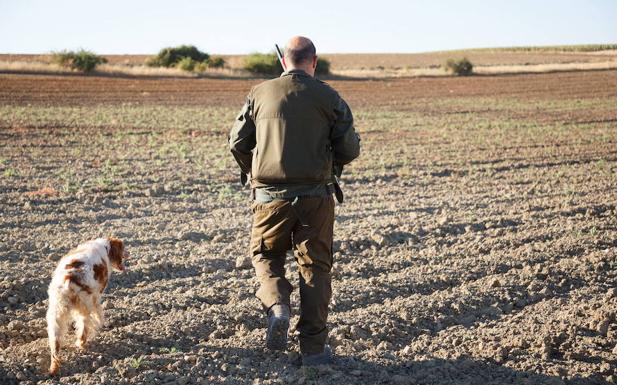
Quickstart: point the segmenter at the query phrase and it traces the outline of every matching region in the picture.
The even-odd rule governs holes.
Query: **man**
[[[286,349],[290,314],[290,296],[292,286],[285,277],[285,253],[292,248],[299,267],[300,297],[300,315],[298,325],[302,365],[315,365],[331,363],[332,357],[331,349],[326,345],[328,305],[331,297],[331,281],[334,204],[332,193],[338,188],[332,169],[340,170],[359,155],[359,138],[354,129],[351,111],[343,99],[329,86],[314,78],[317,59],[315,47],[309,39],[297,36],[291,39],[286,47],[283,63],[286,71],[278,78],[263,82],[252,89],[231,131],[229,141],[231,151],[244,175],[249,175],[254,201],[252,208],[254,214],[250,243],[253,265],[260,283],[256,296],[261,300],[268,318],[266,346],[274,351]]]

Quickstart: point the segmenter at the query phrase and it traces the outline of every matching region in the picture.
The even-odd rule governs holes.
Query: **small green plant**
[[[8,178],[9,177],[17,176],[19,175],[19,171],[15,168],[9,167],[4,170],[3,175]]]
[[[170,348],[164,347],[159,349],[160,352],[163,353],[170,353],[172,354],[177,353],[180,351],[174,346],[173,346]]]
[[[148,361],[144,360],[142,356],[141,356],[137,358],[132,358],[129,363],[129,364],[132,368],[137,369],[147,362]]]
[[[234,192],[232,188],[228,185],[222,185],[222,186],[218,188],[217,195],[217,199],[222,202],[227,201],[233,198],[234,196]]]
[[[52,60],[60,66],[66,67],[86,73],[93,71],[97,65],[108,62],[105,58],[94,53],[93,52],[82,49],[78,51],[65,51],[54,52],[52,55]]]
[[[444,67],[446,71],[458,76],[469,76],[473,74],[473,64],[466,58],[459,59],[448,59],[446,62]]]
[[[74,171],[66,169],[61,172],[60,177],[63,181],[62,190],[67,193],[73,193],[78,190],[80,186]]]
[[[605,159],[601,159],[596,162],[596,166],[599,170],[603,172],[607,172],[608,170],[607,163]]]
[[[107,176],[103,175],[96,178],[95,181],[96,185],[100,188],[108,188],[113,184],[113,180]]]
[[[149,66],[156,67],[175,67],[179,62],[185,58],[189,58],[196,62],[207,62],[210,57],[207,53],[201,51],[192,45],[182,45],[175,47],[169,47],[161,49],[157,55],[148,59],[145,63]]]

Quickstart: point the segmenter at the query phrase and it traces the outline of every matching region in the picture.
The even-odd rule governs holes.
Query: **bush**
[[[315,74],[318,75],[328,75],[330,72],[330,62],[326,59],[320,58],[318,57]]]
[[[199,62],[198,64],[197,62],[193,70],[193,71],[198,72],[204,72],[209,68],[208,63],[204,62]]]
[[[457,59],[448,59],[445,65],[445,70],[453,74],[460,76],[468,76],[472,75],[473,71],[473,65],[467,58]]]
[[[284,71],[275,53],[269,54],[265,54],[255,53],[248,56],[244,59],[244,69],[252,73],[266,75],[278,75]],[[330,63],[327,59],[318,58],[315,74],[318,75],[327,75],[330,71]]]
[[[52,55],[52,60],[59,65],[83,72],[85,73],[90,72],[95,69],[97,65],[108,62],[105,58],[92,52],[81,49],[77,52],[73,51],[66,51],[54,52]]]
[[[183,57],[177,62],[175,66],[180,69],[185,71],[189,71],[189,72],[193,71],[198,63],[196,61],[189,57]],[[198,64],[204,64],[202,63],[204,62],[200,63]]]
[[[274,53],[270,54],[253,53],[244,58],[244,69],[250,72],[255,74],[270,75],[277,75],[283,72],[282,66],[279,62],[277,57]]]
[[[226,63],[224,59],[222,57],[216,56],[218,57],[210,57],[207,62],[207,66],[210,68],[222,68],[224,67]]]
[[[183,58],[189,58],[196,62],[204,62],[208,60],[210,56],[206,53],[199,50],[194,46],[190,45],[182,45],[177,47],[169,47],[161,49],[157,55],[148,59],[146,62],[147,65],[155,67],[175,67]]]
[[[223,68],[225,65],[225,60],[219,57],[214,57],[216,58],[210,58],[208,61],[196,63],[195,67],[194,67],[193,71],[198,72],[204,72],[208,70],[210,68]]]

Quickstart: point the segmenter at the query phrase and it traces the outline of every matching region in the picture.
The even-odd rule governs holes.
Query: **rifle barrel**
[[[280,63],[284,71],[286,69],[283,60],[283,56],[281,51],[278,45],[279,44],[275,44],[275,50]]]

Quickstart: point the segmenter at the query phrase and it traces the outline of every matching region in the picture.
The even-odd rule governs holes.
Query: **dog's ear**
[[[108,254],[109,259],[112,266],[118,270],[123,271],[125,268],[122,261],[125,256],[124,244],[121,240],[114,238],[109,238],[110,248]]]

